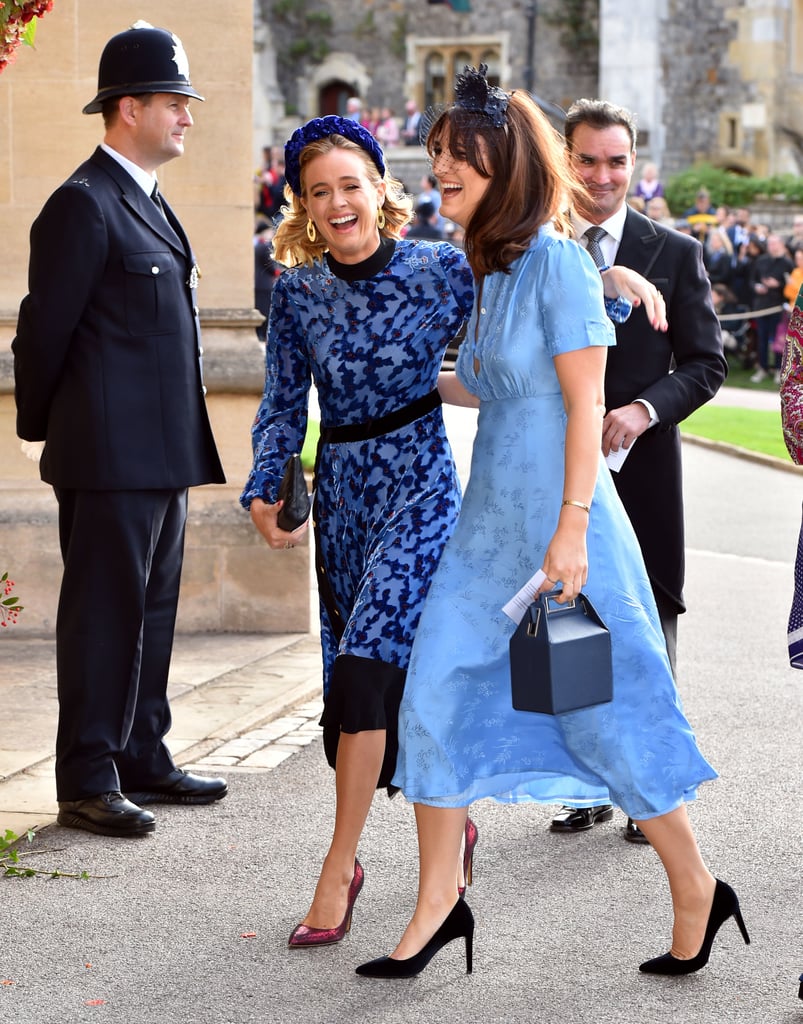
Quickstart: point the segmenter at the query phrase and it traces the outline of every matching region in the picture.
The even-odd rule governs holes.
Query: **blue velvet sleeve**
[[[255,497],[274,504],[287,457],[300,452],[306,432],[311,371],[304,333],[292,295],[294,274],[290,270],[279,277],[273,291],[266,343],[266,372],[264,393],[252,428],[253,466],[239,501],[247,510]]]
[[[618,296],[614,299],[605,298],[605,308],[607,316],[616,324],[620,324],[625,322],[629,317],[633,308],[632,304],[622,296]]]

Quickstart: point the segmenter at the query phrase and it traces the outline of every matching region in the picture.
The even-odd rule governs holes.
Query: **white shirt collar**
[[[156,183],[156,177],[152,174],[133,162],[105,143],[101,141],[100,147],[127,172],[143,190],[149,198],[152,194],[153,188]]]

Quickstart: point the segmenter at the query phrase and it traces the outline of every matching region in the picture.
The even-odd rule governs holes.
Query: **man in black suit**
[[[587,188],[587,203],[571,212],[575,236],[589,251],[599,267],[620,265],[638,272],[660,290],[666,303],[668,331],[654,330],[641,307],[634,309],[626,323],[616,325],[617,345],[609,350],[605,380],[606,413],[603,425],[603,454],[628,453],[613,480],[638,538],[654,594],[673,672],[676,664],[677,617],[685,610],[683,591],[685,564],[681,450],[678,423],[714,396],[728,374],[719,325],[698,241],[640,215],[625,203],[635,165],[637,131],[632,113],[605,101],[583,99],[572,105],[567,114],[565,129],[570,164]],[[611,806],[564,810],[552,823],[553,831],[583,831],[613,816]],[[646,841],[634,823],[628,820],[625,836],[634,842]]]
[[[105,141],[49,199],[32,227],[28,294],[21,304],[14,350],[18,435],[27,441],[45,441],[40,464],[42,479],[53,486],[59,505],[59,530],[64,569],[56,626],[59,718],[56,746],[56,781],[60,824],[110,836],[132,836],[154,831],[154,815],[139,805],[150,803],[209,803],[226,795],[225,780],[201,778],[177,769],[163,739],[171,723],[166,691],[182,563],[188,486],[225,481],[206,411],[200,361],[200,328],[195,298],[198,270],[184,229],[156,189],[156,168],[183,153],[185,130],[192,125],[188,98],[202,99],[191,86],[186,55],[179,40],[168,31],[139,23],[109,40],[100,60],[98,94],[83,112],[104,114]]]

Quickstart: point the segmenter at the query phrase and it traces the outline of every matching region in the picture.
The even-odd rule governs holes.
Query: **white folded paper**
[[[540,568],[502,609],[503,613],[518,625],[535,599],[536,593],[546,578],[546,574]]]
[[[637,438],[632,438],[629,443],[628,447],[621,446],[617,451],[611,450],[605,460],[608,467],[612,472],[618,472],[621,468],[626,458],[632,450]]]

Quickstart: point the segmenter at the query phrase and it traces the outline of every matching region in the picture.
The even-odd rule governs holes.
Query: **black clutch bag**
[[[528,610],[510,641],[510,660],[513,709],[553,715],[610,702],[613,696],[613,685],[610,634],[589,600],[582,593],[562,606],[554,600],[555,594],[541,594]]]
[[[301,526],[309,517],[311,505],[300,457],[297,453],[288,458],[278,492],[278,499],[284,503],[278,514],[277,521],[279,527],[283,530],[291,532]]]

